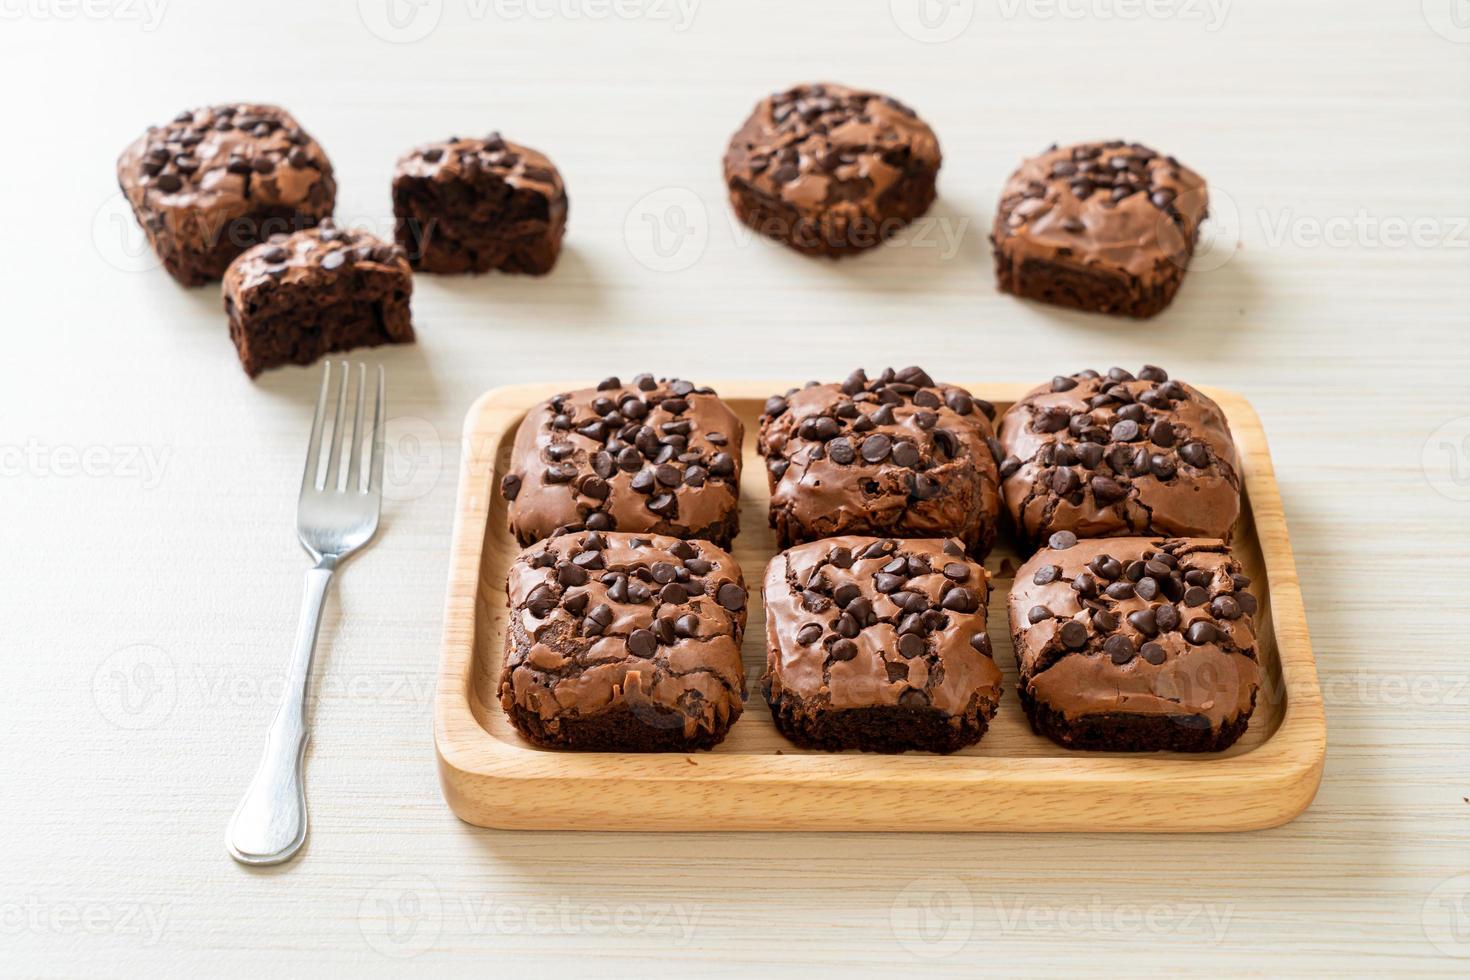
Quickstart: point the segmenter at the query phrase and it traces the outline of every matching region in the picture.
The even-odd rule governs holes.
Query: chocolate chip
[[[560,584],[565,587],[579,586],[585,584],[588,580],[587,572],[580,566],[571,562],[563,562],[557,565],[557,579]]]
[[[1158,633],[1155,611],[1150,608],[1129,613],[1126,620],[1139,632],[1146,636],[1152,637]]]
[[[1213,600],[1210,607],[1213,615],[1217,618],[1225,620],[1233,620],[1239,618],[1241,614],[1240,604],[1230,595],[1220,595]]]
[[[1155,578],[1148,576],[1143,576],[1135,585],[1135,589],[1137,596],[1145,600],[1150,601],[1157,597],[1159,593],[1159,583]]]
[[[505,475],[502,479],[500,484],[501,492],[505,499],[509,501],[515,500],[520,491],[522,484],[522,478],[517,474],[511,473]]]
[[[1038,569],[1033,576],[1033,583],[1037,585],[1046,585],[1051,583],[1057,581],[1061,573],[1060,567],[1056,565],[1047,565]]]
[[[666,492],[661,492],[650,497],[646,504],[647,509],[654,513],[666,518],[671,518],[677,515],[677,501],[673,494]]]
[[[1104,652],[1108,654],[1115,665],[1124,665],[1131,661],[1136,655],[1136,649],[1133,641],[1127,636],[1120,634],[1115,634],[1107,639],[1103,646]]]
[[[1191,442],[1185,444],[1178,449],[1178,456],[1186,463],[1197,468],[1206,468],[1209,463],[1209,453],[1207,448],[1203,443]]]
[[[875,434],[865,439],[861,445],[860,452],[864,460],[871,464],[878,464],[887,459],[892,448],[892,442],[888,436],[881,434]]]
[[[900,576],[889,573],[881,572],[874,576],[874,586],[880,593],[889,594],[897,592],[905,582]]]
[[[945,564],[942,570],[943,575],[947,578],[959,582],[964,582],[970,577],[970,569],[968,565],[958,562],[951,562]]]
[[[786,399],[779,396],[772,396],[764,403],[763,414],[773,418],[779,416],[788,410],[789,404]]]
[[[698,634],[699,622],[698,617],[693,614],[685,614],[675,620],[674,628],[677,635],[684,638],[695,638]]]
[[[1138,441],[1141,437],[1141,429],[1137,422],[1130,419],[1124,419],[1115,423],[1111,429],[1111,435],[1114,440],[1120,442],[1131,442]]]
[[[647,629],[636,629],[628,637],[626,643],[629,653],[635,656],[646,658],[652,657],[657,650],[657,639],[654,633]]]
[[[554,591],[544,584],[535,587],[528,596],[526,607],[533,617],[543,620],[557,605],[557,601]]]
[[[802,646],[809,646],[817,641],[822,637],[823,629],[820,625],[813,623],[806,623],[798,631],[796,637],[797,643]]]
[[[992,645],[989,636],[984,632],[973,633],[970,639],[970,645],[978,652],[988,657],[993,656]]]
[[[925,643],[922,637],[916,633],[908,633],[900,636],[898,643],[898,652],[907,659],[912,659],[923,655],[925,651]]]
[[[1180,619],[1177,609],[1171,603],[1155,607],[1155,621],[1160,632],[1170,632],[1178,627]]]
[[[1069,620],[1061,626],[1059,633],[1061,641],[1068,649],[1075,650],[1083,648],[1087,644],[1088,634],[1086,627],[1081,623],[1075,620]]]
[[[950,611],[965,613],[975,612],[979,606],[979,598],[975,592],[965,587],[955,587],[946,593],[940,603],[941,608]]]
[[[1052,611],[1047,607],[1043,605],[1032,606],[1028,613],[1028,621],[1033,625],[1053,617]]]
[[[832,440],[827,447],[828,454],[832,461],[840,465],[848,465],[855,461],[856,453],[850,440],[846,436]]]
[[[746,590],[733,583],[726,583],[721,585],[717,592],[716,598],[719,604],[728,610],[734,612],[745,607],[747,599]]]
[[[1142,647],[1140,652],[1143,657],[1149,664],[1157,666],[1163,663],[1166,658],[1165,648],[1160,644],[1156,642],[1147,642]]]
[[[1215,643],[1220,639],[1220,630],[1212,623],[1201,620],[1191,624],[1186,631],[1185,636],[1189,643],[1196,646]]]
[[[1206,588],[1199,586],[1191,586],[1183,593],[1183,601],[1186,606],[1191,607],[1196,607],[1204,605],[1209,599],[1209,594]]]
[[[1048,538],[1048,546],[1055,550],[1064,550],[1069,549],[1077,544],[1078,538],[1073,532],[1066,530],[1062,530],[1054,533]]]
[[[1095,499],[1100,504],[1107,505],[1126,498],[1128,494],[1128,488],[1114,480],[1103,476],[1094,476],[1089,483]]]
[[[853,659],[858,651],[857,645],[850,639],[842,638],[833,643],[829,650],[830,658],[834,661],[845,661]]]

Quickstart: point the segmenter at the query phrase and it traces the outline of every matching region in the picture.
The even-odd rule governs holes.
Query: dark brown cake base
[[[242,253],[278,234],[288,234],[316,227],[320,221],[330,217],[330,208],[318,216],[285,208],[264,207],[232,221],[224,228],[211,232],[208,240],[184,245],[176,239],[154,231],[149,223],[160,220],[141,213],[137,216],[165,270],[180,284],[191,287],[203,285],[221,279],[231,262]]]
[[[870,521],[850,521],[840,524],[834,521],[831,527],[809,527],[797,519],[788,510],[772,506],[769,513],[769,524],[776,533],[779,549],[784,550],[797,545],[827,538],[855,534],[904,539],[915,538],[955,537],[965,546],[966,553],[982,562],[993,547],[997,531],[994,523],[983,519],[978,523],[955,531],[907,529],[903,527],[877,526]]]
[[[1034,732],[1070,749],[1125,752],[1167,751],[1200,753],[1221,751],[1235,743],[1247,728],[1252,712],[1247,712],[1217,728],[1212,727],[1208,719],[1199,714],[1166,716],[1119,713],[1106,713],[1071,719],[1036,700],[1023,683],[1017,692]]]
[[[479,187],[460,184],[437,185],[430,181],[401,179],[394,186],[395,237],[415,269],[436,274],[470,274],[491,271],[540,275],[550,272],[559,256],[565,224],[552,222],[546,197],[513,189],[502,181],[487,176]]]
[[[245,371],[253,378],[268,368],[289,364],[308,365],[329,353],[393,343],[411,342],[414,338],[407,299],[383,298],[340,302],[318,307],[304,305],[292,311],[264,317],[247,318],[227,300],[230,334]]]
[[[650,705],[634,709],[624,703],[591,717],[562,717],[554,728],[548,726],[539,715],[513,704],[507,713],[511,723],[524,738],[542,748],[630,752],[659,752],[708,750],[723,741],[738,715],[714,730],[697,730],[691,737],[684,734],[682,714]]]
[[[928,210],[935,198],[936,172],[928,169],[912,170],[879,203],[882,217],[878,219],[865,218],[855,222],[826,210],[803,212],[740,181],[731,182],[729,195],[732,206],[739,220],[759,233],[807,255],[837,258],[853,255],[878,246]]]
[[[1183,279],[1183,268],[1168,264],[1159,271],[1159,277],[1147,283],[1120,270],[1094,269],[1035,259],[1021,261],[1019,271],[1003,240],[996,249],[995,258],[998,288],[1023,298],[1083,311],[1143,318],[1155,316],[1171,303]]]
[[[798,698],[783,696],[771,700],[768,688],[765,692],[776,727],[788,740],[804,748],[831,751],[855,750],[891,754],[914,750],[947,754],[977,743],[988,729],[988,719],[980,714],[963,719],[959,726],[952,725],[950,717],[932,709],[895,706],[880,706],[835,710],[810,707]]]
[[[706,540],[725,550],[729,550],[734,539],[739,532],[739,511],[732,511],[721,522],[696,529],[687,534],[674,534],[671,530],[661,529],[641,530],[635,533],[646,534],[669,534],[691,540]],[[543,539],[543,536],[518,530],[515,534],[518,544],[522,547],[528,547]],[[618,531],[617,527],[594,528],[605,531]],[[583,527],[569,527],[562,530],[583,530]]]

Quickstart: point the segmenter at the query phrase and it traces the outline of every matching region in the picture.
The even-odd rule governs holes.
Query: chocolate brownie
[[[279,236],[242,254],[229,266],[224,279],[224,305],[229,318],[230,332],[245,371],[253,377],[266,368],[287,364],[308,364],[327,353],[359,347],[414,341],[409,304],[412,287],[411,269],[398,249],[366,233],[340,229],[327,219],[319,228]]]
[[[1156,315],[1172,301],[1192,256],[1200,225],[1207,215],[1207,193],[1204,179],[1174,159],[1137,144],[1114,141],[1052,148],[1020,165],[1003,190],[992,234],[999,289],[1019,296],[1082,310],[1143,318]]]
[[[705,539],[727,548],[739,529],[738,503],[743,426],[712,389],[678,379],[658,379],[643,373],[626,385],[613,376],[594,388],[560,394],[534,407],[520,423],[508,469],[499,486],[508,503],[509,529],[525,546],[563,529],[658,533],[686,539]]]
[[[521,553],[512,564],[506,585],[511,611],[499,688],[500,703],[519,733],[538,746],[617,751],[667,751],[707,749],[719,743],[741,714],[745,689],[740,647],[746,616],[747,596],[739,567],[727,553],[706,542],[691,542],[664,536],[583,531],[556,536]]]
[[[190,287],[220,278],[233,258],[277,233],[288,233],[312,227],[333,213],[336,188],[332,167],[321,147],[305,132],[291,115],[276,106],[236,103],[183,111],[168,125],[153,127],[121,153],[117,165],[118,181],[150,243],[167,271],[179,282]]]
[[[1005,454],[1000,469],[1004,499],[1024,547],[1029,550],[1060,529],[1084,538],[1130,535],[1154,535],[1219,538],[1228,542],[1241,508],[1241,486],[1236,451],[1226,418],[1216,403],[1190,385],[1171,379],[1159,367],[1145,366],[1137,376],[1115,366],[1105,376],[1089,370],[1057,377],[1027,394],[1007,411],[1000,422],[999,440]]]
[[[1223,541],[1194,538],[1110,538],[1078,542],[1070,532],[1057,532],[1050,548],[1038,552],[1018,570],[1008,601],[1010,627],[1020,675],[1019,695],[1034,730],[1069,748],[1126,751],[1219,751],[1233,744],[1245,730],[1254,707],[1260,676],[1252,619],[1258,604],[1247,588],[1249,581]]]
[[[770,521],[782,546],[843,534],[864,533],[906,537],[958,537],[970,553],[982,558],[993,544],[999,505],[997,464],[1000,449],[992,434],[993,406],[952,385],[935,383],[924,370],[912,366],[897,372],[889,368],[872,380],[860,368],[840,384],[812,384],[768,399],[762,419],[758,449],[766,459],[771,490]]]
[[[496,132],[484,138],[458,138],[420,146],[398,159],[392,185],[396,239],[416,269],[436,273],[481,273],[490,270],[538,275],[549,272],[558,258],[568,213],[568,201],[562,177],[548,158],[537,151],[505,140]]]
[[[1001,673],[994,663],[986,626],[988,579],[983,567],[966,559],[963,544],[955,539],[899,539],[846,536],[806,543],[777,555],[768,565],[763,586],[767,634],[767,667],[761,683],[777,728],[791,741],[808,748],[897,752],[913,749],[949,753],[981,740],[1001,694]]]
[[[909,107],[887,96],[833,84],[806,84],[778,93],[760,102],[730,142],[723,165],[731,203],[739,219],[759,232],[807,254],[840,257],[875,247],[927,210],[933,201],[941,155],[936,135]]]

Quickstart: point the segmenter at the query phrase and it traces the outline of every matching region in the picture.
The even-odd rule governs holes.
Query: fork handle
[[[254,778],[233,816],[226,836],[230,855],[243,864],[263,866],[281,863],[294,856],[306,839],[307,826],[304,784],[304,753],[309,734],[306,723],[306,698],[322,611],[338,558],[327,554],[307,572],[301,612],[283,698],[270,727],[264,752]]]

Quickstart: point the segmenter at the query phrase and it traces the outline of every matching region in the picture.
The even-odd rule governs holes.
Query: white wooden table
[[[0,837],[0,973],[56,975],[598,975],[918,972],[1450,972],[1470,970],[1470,676],[1465,608],[1470,570],[1470,23],[1452,1],[986,0],[837,2],[646,0],[338,0],[334,4],[16,0],[0,5],[0,69],[8,136],[0,162],[8,234],[0,239],[5,345],[0,361]],[[429,715],[462,415],[476,393],[512,381],[654,371],[691,377],[840,376],[853,366],[917,363],[954,378],[1043,379],[1060,370],[1147,362],[1251,397],[1271,434],[1327,699],[1330,750],[1321,795],[1304,817],[1278,830],[1236,836],[638,835],[627,825],[587,835],[483,832],[458,823],[439,798]],[[231,863],[221,839],[278,696],[305,563],[293,539],[294,493],[318,370],[284,369],[251,384],[235,363],[216,288],[182,291],[138,253],[115,192],[113,157],[145,126],[190,105],[227,98],[290,106],[327,148],[340,175],[340,217],[386,230],[391,162],[415,141],[497,129],[547,151],[563,169],[573,198],[567,251],[550,279],[417,279],[417,346],[381,353],[392,383],[391,497],[380,542],[346,570],[323,632],[309,777],[313,835],[300,861],[262,874]],[[984,235],[1000,184],[1020,157],[1051,142],[1119,135],[1153,144],[1205,172],[1216,193],[1214,238],[1168,314],[1142,324],[1066,313],[996,294]],[[881,252],[840,264],[809,262],[732,227],[721,195],[719,160],[727,136],[764,92],[810,77],[882,88],[918,107],[939,132],[946,158],[934,220]]]

